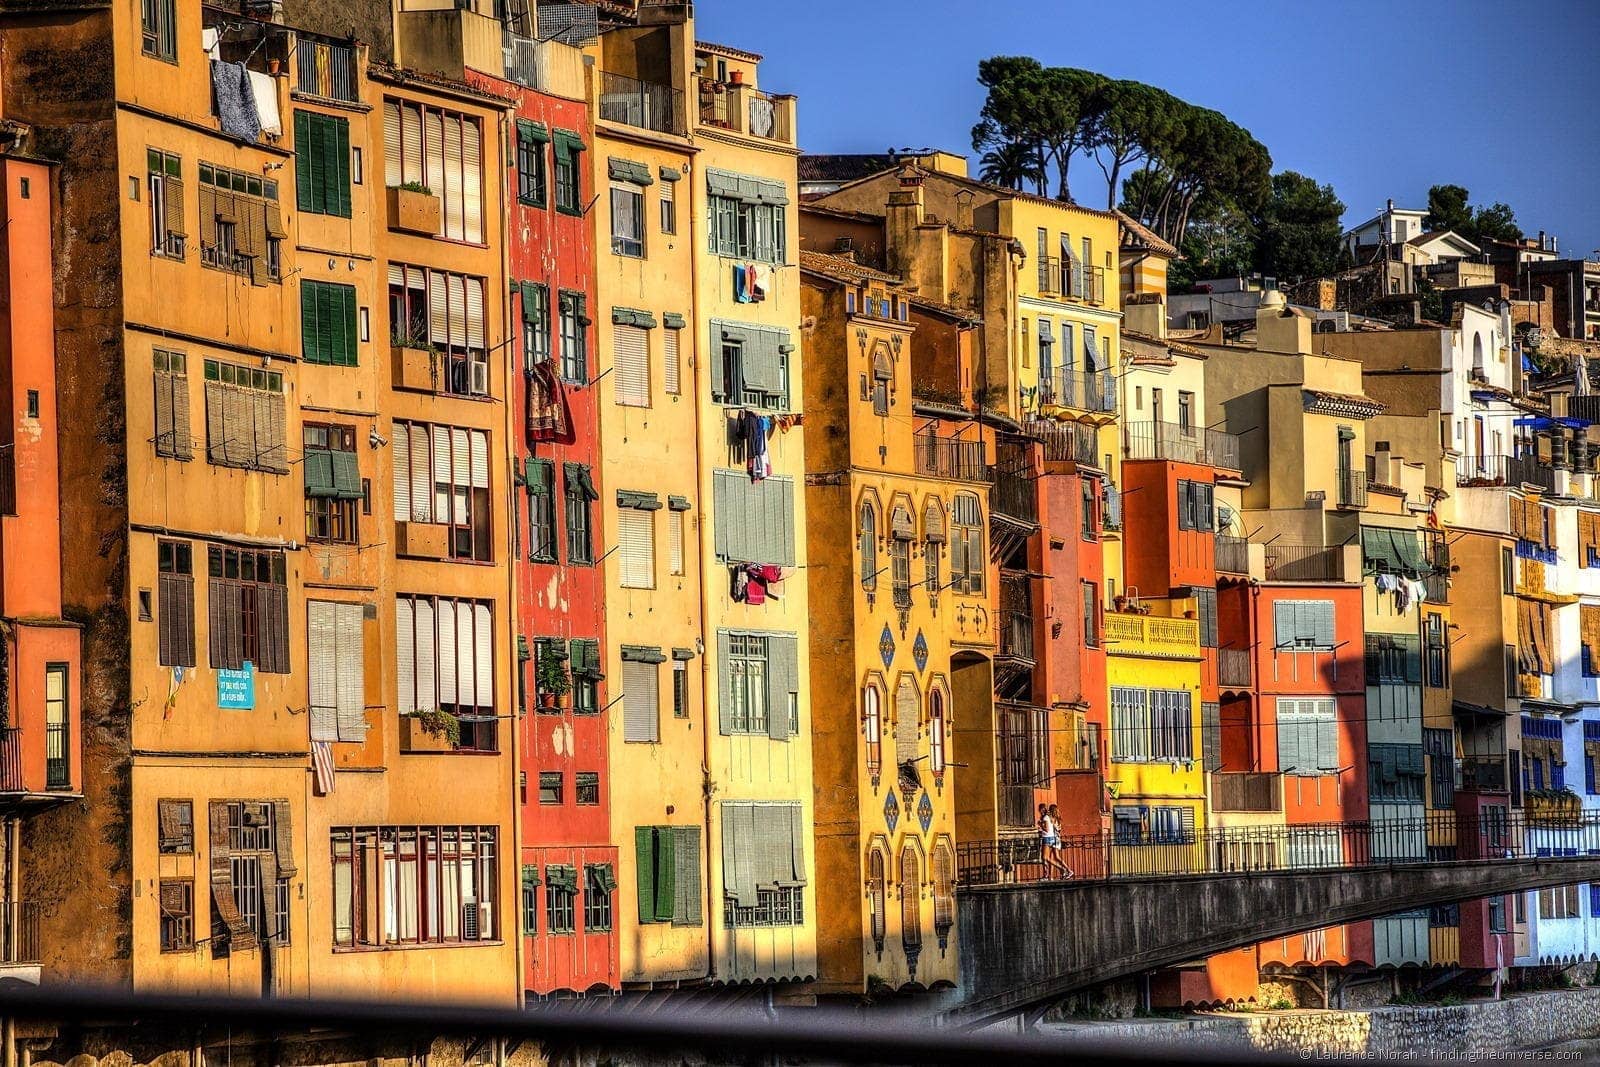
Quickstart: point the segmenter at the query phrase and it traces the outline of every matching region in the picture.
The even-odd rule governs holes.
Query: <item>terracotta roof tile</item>
[[[839,279],[854,281],[875,281],[896,286],[901,285],[901,279],[897,276],[864,266],[844,257],[805,250],[799,252],[800,266],[804,269]]]

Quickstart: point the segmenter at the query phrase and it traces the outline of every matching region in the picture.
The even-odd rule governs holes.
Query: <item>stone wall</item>
[[[1073,1041],[1104,1043],[1134,1042],[1158,1048],[1201,1045],[1210,1050],[1235,1050],[1298,1055],[1307,1050],[1388,1057],[1426,1056],[1493,1056],[1568,1040],[1600,1036],[1600,987],[1514,996],[1500,1001],[1483,1001],[1454,1006],[1391,1006],[1365,1011],[1300,1010],[1280,1013],[1201,1016],[1188,1019],[1051,1025],[1048,1031]]]

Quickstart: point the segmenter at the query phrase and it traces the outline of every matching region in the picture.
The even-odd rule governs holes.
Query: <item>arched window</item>
[[[909,608],[911,604],[910,587],[911,583],[910,548],[915,535],[915,527],[909,510],[897,505],[892,512],[892,536],[890,544],[894,605],[899,608]]]
[[[867,886],[870,928],[876,951],[881,955],[883,949],[886,931],[886,864],[883,852],[874,847],[869,853],[868,866],[868,882]]]
[[[918,736],[920,725],[920,703],[915,681],[910,674],[902,674],[895,695],[896,711],[895,733],[897,765],[911,765],[911,773],[915,774],[915,761],[918,755]]]
[[[934,926],[941,948],[946,947],[949,933],[955,923],[955,906],[954,887],[956,868],[953,852],[948,842],[941,840],[935,847],[933,854],[933,884]]]
[[[864,589],[870,592],[876,588],[876,577],[878,570],[876,561],[877,543],[875,510],[870,502],[864,502],[861,507],[859,545],[861,582]]]
[[[881,699],[877,685],[867,685],[863,691],[863,729],[866,745],[866,755],[869,774],[875,785],[881,772]]]
[[[984,594],[986,558],[984,548],[981,505],[976,495],[961,492],[954,497],[952,506],[951,553],[951,568],[954,587],[958,593],[977,596]]]
[[[1484,363],[1484,349],[1482,337],[1481,333],[1474,333],[1473,338],[1472,369],[1479,372],[1483,371]]]
[[[930,692],[928,729],[929,737],[929,768],[937,785],[942,785],[946,766],[946,724],[943,692],[936,688]]]
[[[943,505],[936,497],[928,501],[925,510],[923,556],[924,560],[925,588],[930,598],[935,598],[942,589],[941,562],[940,553],[947,536]]]
[[[922,944],[920,897],[921,890],[919,857],[914,846],[907,844],[901,852],[899,878],[901,894],[902,911],[901,932],[903,945],[908,955],[913,961]]]

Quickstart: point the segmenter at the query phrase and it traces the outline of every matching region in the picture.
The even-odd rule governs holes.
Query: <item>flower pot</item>
[[[743,85],[744,81],[744,73],[738,69],[730,72],[729,76],[731,84],[738,86]]]
[[[539,700],[541,708],[552,709],[557,706],[557,697],[552,693],[545,692],[540,694]]]
[[[561,694],[555,699],[558,707],[563,710],[567,710],[571,708],[573,704],[573,700],[571,691]]]
[[[275,59],[268,60],[269,75],[276,76],[281,72],[281,60]]]

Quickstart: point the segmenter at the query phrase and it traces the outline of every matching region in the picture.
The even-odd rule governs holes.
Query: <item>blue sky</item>
[[[1400,206],[1424,207],[1427,187],[1448,181],[1467,186],[1475,203],[1508,202],[1525,233],[1555,233],[1563,253],[1599,258],[1600,240],[1600,0],[1450,0],[1345,0],[1236,5],[1108,0],[700,0],[695,9],[700,37],[764,54],[762,88],[799,94],[801,147],[810,152],[865,152],[897,147],[942,147],[970,154],[969,132],[983,99],[975,78],[977,60],[995,54],[1030,54],[1048,65],[1079,66],[1160,86],[1190,102],[1222,111],[1268,147],[1276,170],[1295,169],[1335,186],[1352,224],[1373,215],[1391,195]],[[1074,191],[1086,204],[1103,205],[1104,181],[1094,163],[1081,159],[1072,164]]]

